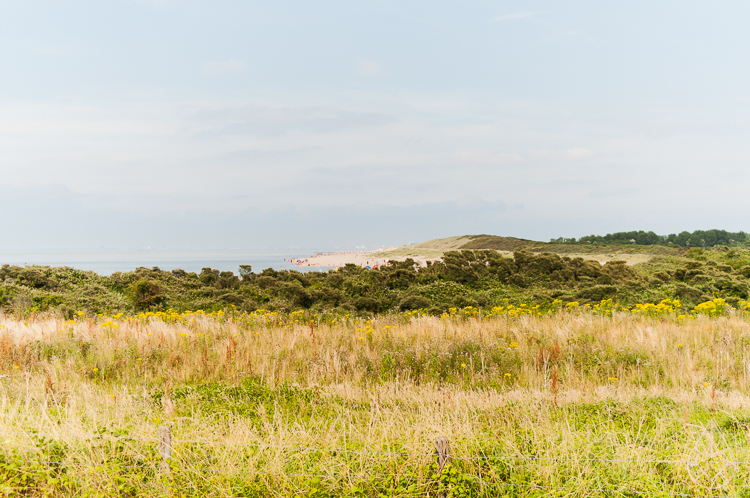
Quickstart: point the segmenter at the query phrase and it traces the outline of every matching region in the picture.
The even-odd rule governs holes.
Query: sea
[[[182,269],[186,271],[199,273],[204,266],[224,271],[231,271],[238,275],[239,265],[251,265],[253,272],[258,273],[267,268],[279,269],[292,269],[303,272],[312,271],[326,271],[330,268],[320,266],[312,267],[295,265],[290,259],[304,259],[321,252],[334,252],[335,249],[321,248],[319,249],[276,249],[254,250],[185,250],[181,251],[159,250],[113,251],[20,252],[0,252],[0,265],[6,264],[21,266],[47,266],[58,267],[65,266],[82,270],[95,272],[101,275],[110,275],[115,272],[128,272],[140,267],[152,268],[157,267],[163,270]]]

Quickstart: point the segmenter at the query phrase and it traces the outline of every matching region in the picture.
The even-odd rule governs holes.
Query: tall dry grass
[[[548,389],[553,369],[558,371],[562,390],[589,390],[603,384],[669,389],[701,390],[708,382],[723,393],[747,391],[750,374],[750,322],[740,317],[705,318],[680,321],[623,315],[613,318],[580,313],[511,318],[450,320],[427,316],[407,319],[397,316],[316,325],[312,334],[307,321],[277,325],[262,315],[251,320],[194,316],[176,324],[152,320],[80,320],[73,323],[51,319],[20,321],[0,319],[0,369],[4,374],[47,373],[67,383],[99,377],[152,383],[209,380],[235,380],[244,376],[259,376],[267,386],[289,381],[303,386],[349,384],[357,386],[388,380],[419,384],[441,379],[455,384],[488,385],[541,390]],[[408,363],[394,359],[392,371],[384,371],[384,356],[409,357]],[[510,383],[503,378],[502,366],[513,369]]]
[[[23,322],[6,317],[0,323],[0,431],[6,468],[34,476],[30,494],[70,495],[187,493],[211,496],[275,496],[375,493],[434,493],[439,485],[432,475],[431,441],[440,434],[451,438],[459,478],[452,491],[491,496],[510,485],[520,496],[542,493],[589,496],[592,489],[614,489],[653,493],[742,492],[748,466],[728,465],[726,461],[748,461],[750,323],[739,316],[678,321],[621,315],[607,318],[581,312],[538,317],[498,318],[489,321],[393,316],[310,325],[306,320],[284,320],[274,316],[189,317],[175,321],[81,319],[72,323],[48,317]],[[158,426],[172,425],[175,441],[172,478],[159,477],[155,441]],[[8,490],[22,492],[25,485],[13,483]]]

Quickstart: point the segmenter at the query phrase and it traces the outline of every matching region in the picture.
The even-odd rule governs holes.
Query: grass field
[[[0,438],[0,491],[9,496],[310,496],[550,496],[750,496],[750,322],[744,312],[726,310],[719,316],[678,317],[668,312],[649,317],[628,312],[596,314],[585,308],[538,315],[484,317],[464,310],[438,317],[410,313],[381,315],[372,319],[275,313],[167,313],[122,317],[81,316],[68,321],[47,315],[0,319]],[[170,426],[173,440],[169,474],[161,466],[157,438],[161,426]],[[433,441],[441,435],[450,439],[453,461],[438,476]]]

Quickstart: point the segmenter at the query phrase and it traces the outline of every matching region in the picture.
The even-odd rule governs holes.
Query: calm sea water
[[[253,271],[257,273],[267,268],[280,269],[295,269],[299,271],[327,271],[327,267],[312,267],[298,266],[289,262],[289,258],[305,258],[320,252],[329,252],[330,249],[313,250],[309,249],[284,249],[282,250],[242,250],[208,251],[195,250],[185,251],[97,251],[33,253],[10,253],[0,252],[0,264],[6,264],[22,266],[33,265],[56,266],[66,266],[82,270],[93,271],[103,275],[108,275],[118,271],[125,272],[134,270],[138,267],[158,267],[163,270],[183,269],[187,271],[198,272],[205,266],[225,271],[233,271],[236,275],[240,264],[248,264],[252,266]]]

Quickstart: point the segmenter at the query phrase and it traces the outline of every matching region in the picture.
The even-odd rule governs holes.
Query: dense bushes
[[[332,310],[348,313],[374,313],[395,310],[429,309],[433,312],[466,306],[485,307],[510,302],[578,301],[583,303],[612,298],[622,303],[657,302],[665,298],[679,298],[688,306],[714,297],[722,297],[733,303],[749,297],[750,251],[725,248],[711,251],[696,249],[690,251],[691,258],[663,257],[634,268],[616,260],[603,265],[595,261],[544,253],[517,251],[510,258],[492,250],[467,250],[446,252],[442,260],[420,268],[413,260],[394,261],[372,270],[352,265],[326,272],[277,271],[269,268],[255,274],[247,264],[240,267],[239,276],[231,272],[205,268],[198,274],[181,270],[165,271],[155,268],[137,268],[134,272],[116,273],[108,277],[69,268],[3,266],[0,270],[0,307],[22,313],[56,308],[68,316],[72,311],[107,312],[169,309],[216,310],[232,306],[248,312],[259,308],[283,310],[310,309],[315,311]]]

